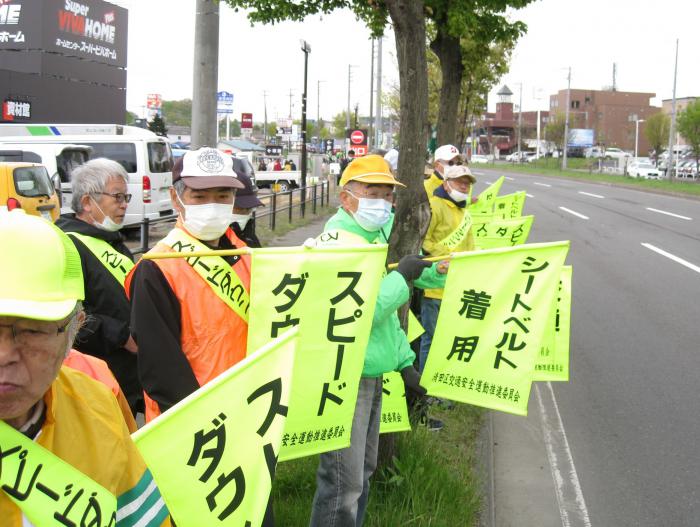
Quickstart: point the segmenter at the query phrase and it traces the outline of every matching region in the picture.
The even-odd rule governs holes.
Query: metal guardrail
[[[277,224],[278,215],[285,212],[289,222],[292,223],[294,209],[299,209],[299,218],[305,217],[307,207],[310,203],[311,213],[315,215],[318,209],[330,205],[330,182],[327,180],[311,186],[297,188],[282,192],[274,192],[270,194],[257,196],[262,202],[268,201],[265,212],[253,211],[253,219],[257,221],[262,218],[269,217],[269,228],[274,231]],[[150,227],[161,223],[174,222],[178,216],[174,214],[151,220],[147,218],[137,225],[140,230],[140,247],[131,251],[135,255],[142,254],[150,250]]]

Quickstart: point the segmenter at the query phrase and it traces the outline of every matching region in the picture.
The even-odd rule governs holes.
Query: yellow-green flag
[[[519,246],[511,248],[461,253],[454,256],[451,260],[435,332],[421,382],[430,394],[436,396],[526,416],[527,405],[535,362],[547,323],[551,304],[569,245],[569,241]]]
[[[300,343],[295,363],[290,409],[283,437],[279,460],[283,461],[347,447],[350,443],[351,429],[359,384],[378,291],[386,260],[386,245],[367,245],[354,247],[290,248],[256,249],[252,255],[251,304],[248,340],[249,354],[276,335],[281,329],[298,325]]]
[[[513,219],[522,216],[526,194],[525,190],[513,193],[496,197],[494,207],[494,217],[501,219]]]
[[[556,295],[550,311],[548,326],[536,362],[533,381],[569,381],[570,322],[572,266],[563,266]]]
[[[478,221],[477,215],[482,212],[486,212],[490,214],[494,213],[494,206],[496,198],[504,180],[504,176],[502,176],[496,181],[488,186],[485,190],[481,192],[476,203],[470,205],[469,210],[472,215],[475,222]]]
[[[292,329],[246,358],[177,404],[133,435],[134,440],[157,483],[162,495],[178,527],[194,527],[208,525],[235,526],[260,525],[266,509],[288,409],[294,358],[298,342],[297,329]]]
[[[484,223],[475,223],[472,228],[476,249],[491,249],[525,244],[530,232],[534,217],[530,215],[517,218],[504,220],[497,219]]]
[[[399,372],[391,372],[383,375],[382,399],[380,429],[380,433],[402,432],[411,430],[408,412],[404,382]]]
[[[408,311],[407,334],[407,339],[409,343],[412,342],[421,336],[425,331],[425,330],[419,321],[410,309]]]

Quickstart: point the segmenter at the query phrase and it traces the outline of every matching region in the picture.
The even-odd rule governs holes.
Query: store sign
[[[149,109],[160,110],[162,106],[162,98],[160,94],[147,94],[147,108]]]
[[[229,114],[233,113],[233,102],[234,96],[232,93],[225,91],[217,92],[217,114]]]
[[[20,25],[22,18],[22,5],[17,3],[8,3],[0,0],[0,47],[11,49],[25,48],[26,38],[26,33]],[[20,46],[17,44],[23,44]]]
[[[31,117],[31,103],[26,101],[11,100],[7,100],[3,101],[2,110],[2,117],[3,121],[29,120]]]
[[[283,152],[283,146],[279,145],[266,145],[265,148],[265,154],[268,156],[281,156]]]

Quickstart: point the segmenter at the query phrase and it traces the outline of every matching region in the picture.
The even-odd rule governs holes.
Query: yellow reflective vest
[[[461,241],[453,248],[446,247],[442,242],[461,225],[467,207],[461,209],[453,201],[432,194],[429,201],[431,209],[431,220],[423,244],[423,251],[431,256],[447,255],[454,252],[470,251],[475,249],[474,237],[471,228]],[[438,299],[442,298],[443,289],[425,289],[425,297]]]
[[[126,526],[139,524],[145,527],[170,526],[168,512],[152,477],[130,436],[116,399],[108,387],[78,371],[64,365],[44,397],[46,408],[46,419],[35,441],[112,493],[117,497],[117,524]],[[21,509],[14,504],[4,491],[0,490],[0,526],[5,527],[19,527],[30,525],[23,517]]]

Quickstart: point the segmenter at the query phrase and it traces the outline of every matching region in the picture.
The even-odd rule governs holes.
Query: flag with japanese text
[[[193,527],[207,525],[236,526],[259,526],[265,514],[289,405],[294,358],[298,345],[298,328],[289,330],[178,403],[132,436],[152,474],[178,527]]]
[[[4,493],[19,507],[26,518],[36,527],[69,525],[115,525],[117,521],[117,499],[114,494],[71,465],[40,445],[0,420],[0,493]],[[1,517],[0,525],[6,525]]]
[[[411,430],[407,405],[405,387],[403,379],[399,372],[394,371],[383,375],[382,396],[380,426],[380,433],[402,432]]]
[[[494,205],[494,214],[495,218],[504,219],[513,219],[522,216],[526,195],[525,190],[513,193],[496,197]]]
[[[494,207],[497,196],[504,181],[504,176],[502,176],[492,183],[483,191],[479,195],[477,201],[469,206],[469,211],[472,215],[474,222],[480,221],[478,218],[484,215],[489,215],[494,213]]]
[[[528,237],[535,217],[530,215],[512,219],[494,219],[485,223],[475,223],[472,227],[472,231],[476,249],[484,250],[525,244]]]
[[[570,329],[571,300],[572,266],[563,266],[556,295],[553,301],[550,313],[548,326],[536,361],[533,381],[569,381],[569,373]]]
[[[549,318],[550,310],[569,245],[569,241],[526,245],[510,248],[461,253],[452,256],[434,336],[422,377],[421,383],[431,395],[521,415],[527,415],[527,405],[536,359]]]
[[[298,325],[300,342],[295,364],[290,409],[283,437],[279,460],[283,461],[342,448],[349,446],[356,399],[378,291],[386,260],[386,245],[363,245],[310,248],[276,248],[255,250],[252,257],[251,300],[248,340],[249,354],[285,328]]]

